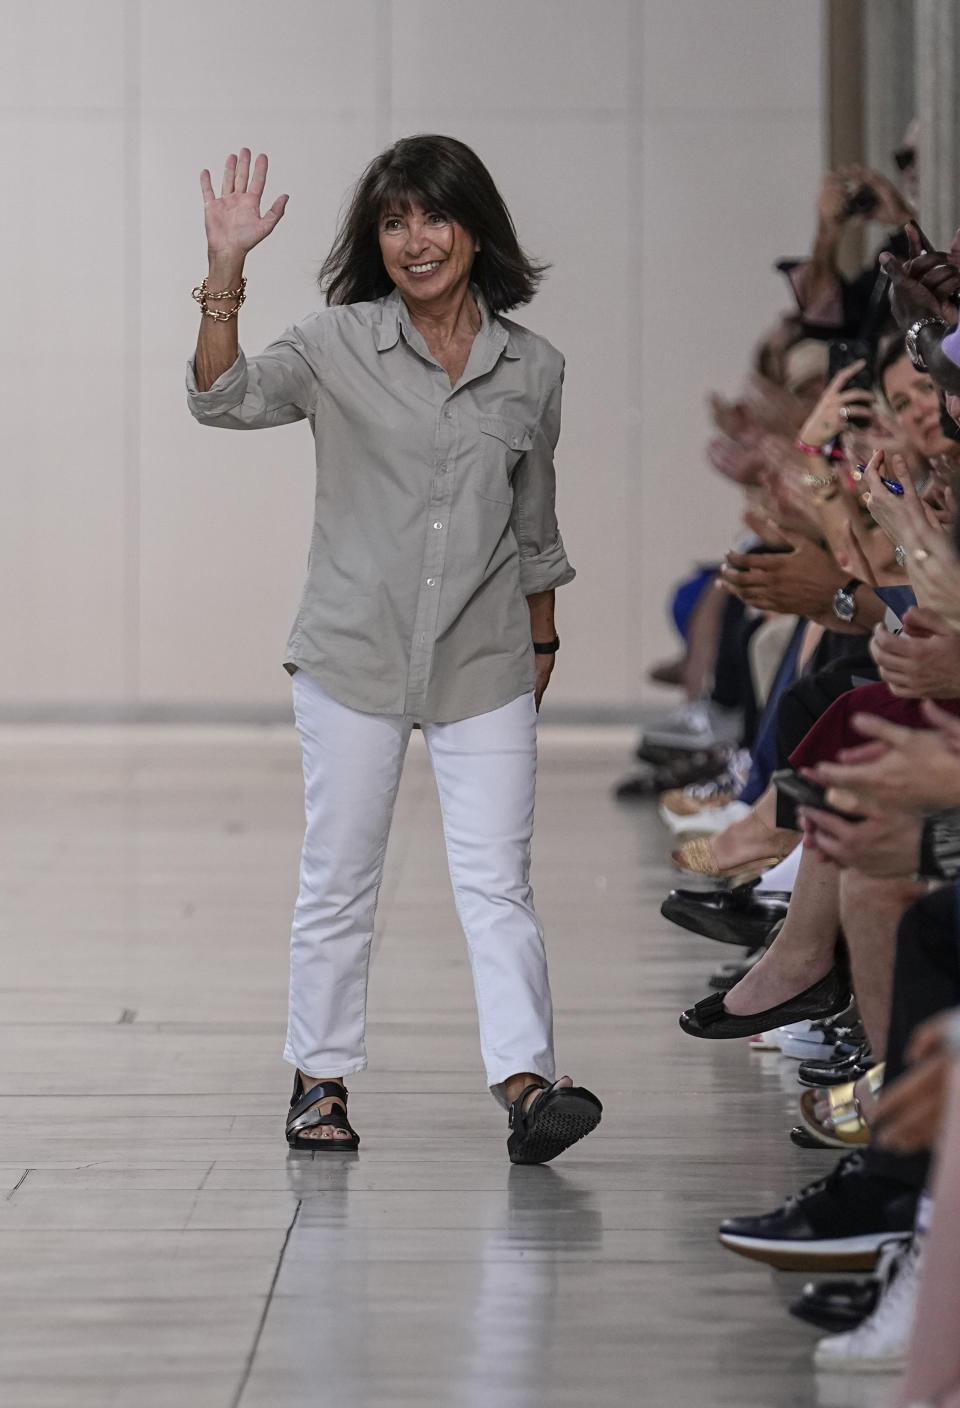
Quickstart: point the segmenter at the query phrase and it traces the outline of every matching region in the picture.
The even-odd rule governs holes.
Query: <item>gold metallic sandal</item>
[[[866,1145],[870,1142],[870,1129],[855,1089],[857,1082],[849,1082],[838,1086],[805,1090],[800,1103],[800,1116],[804,1125],[817,1139],[830,1147],[847,1148]],[[884,1063],[879,1063],[865,1074],[871,1092],[875,1097],[882,1088],[885,1068]],[[823,1119],[817,1118],[816,1107],[825,1101],[829,1103],[829,1114]]]

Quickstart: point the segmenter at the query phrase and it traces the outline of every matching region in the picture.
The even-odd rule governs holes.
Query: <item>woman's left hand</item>
[[[539,712],[543,696],[548,684],[555,665],[556,658],[554,654],[537,654],[535,658],[536,665],[535,688],[535,703],[537,712]]]

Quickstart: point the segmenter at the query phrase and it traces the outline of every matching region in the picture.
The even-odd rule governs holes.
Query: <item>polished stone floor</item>
[[[370,1071],[352,1080],[351,1112],[364,1140],[359,1156],[289,1155],[281,1134],[289,1076],[279,1057],[284,1022],[286,941],[302,823],[298,755],[293,731],[277,728],[7,728],[0,736],[0,1400],[16,1408],[557,1408],[795,1408],[886,1404],[889,1382],[816,1384],[809,1363],[815,1335],[784,1312],[797,1283],[720,1249],[714,1231],[722,1214],[765,1208],[831,1165],[830,1156],[797,1151],[786,1140],[795,1094],[788,1068],[734,1044],[695,1043],[677,1030],[678,1007],[703,993],[709,969],[737,953],[673,929],[657,913],[668,882],[664,838],[652,809],[618,810],[609,789],[629,760],[629,733],[544,728],[534,878],[550,946],[561,1066],[598,1092],[606,1105],[601,1129],[550,1167],[512,1169],[505,1158],[505,1118],[483,1089],[467,964],[445,877],[435,793],[418,736],[411,747],[391,842],[370,996]]]

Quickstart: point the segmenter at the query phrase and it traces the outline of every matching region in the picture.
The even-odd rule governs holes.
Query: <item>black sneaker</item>
[[[826,1178],[810,1184],[770,1214],[727,1219],[720,1225],[720,1243],[739,1254],[785,1270],[872,1270],[882,1243],[912,1236],[918,1189],[865,1173],[861,1153],[845,1156]]]

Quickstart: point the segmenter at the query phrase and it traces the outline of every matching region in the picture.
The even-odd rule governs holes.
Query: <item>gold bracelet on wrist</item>
[[[205,277],[200,286],[193,288],[191,297],[200,305],[203,315],[215,320],[224,322],[236,317],[245,300],[246,278],[242,275],[238,289],[211,292],[208,287],[208,281]],[[225,300],[231,298],[236,300],[235,307],[228,310],[208,308],[208,302]]]

